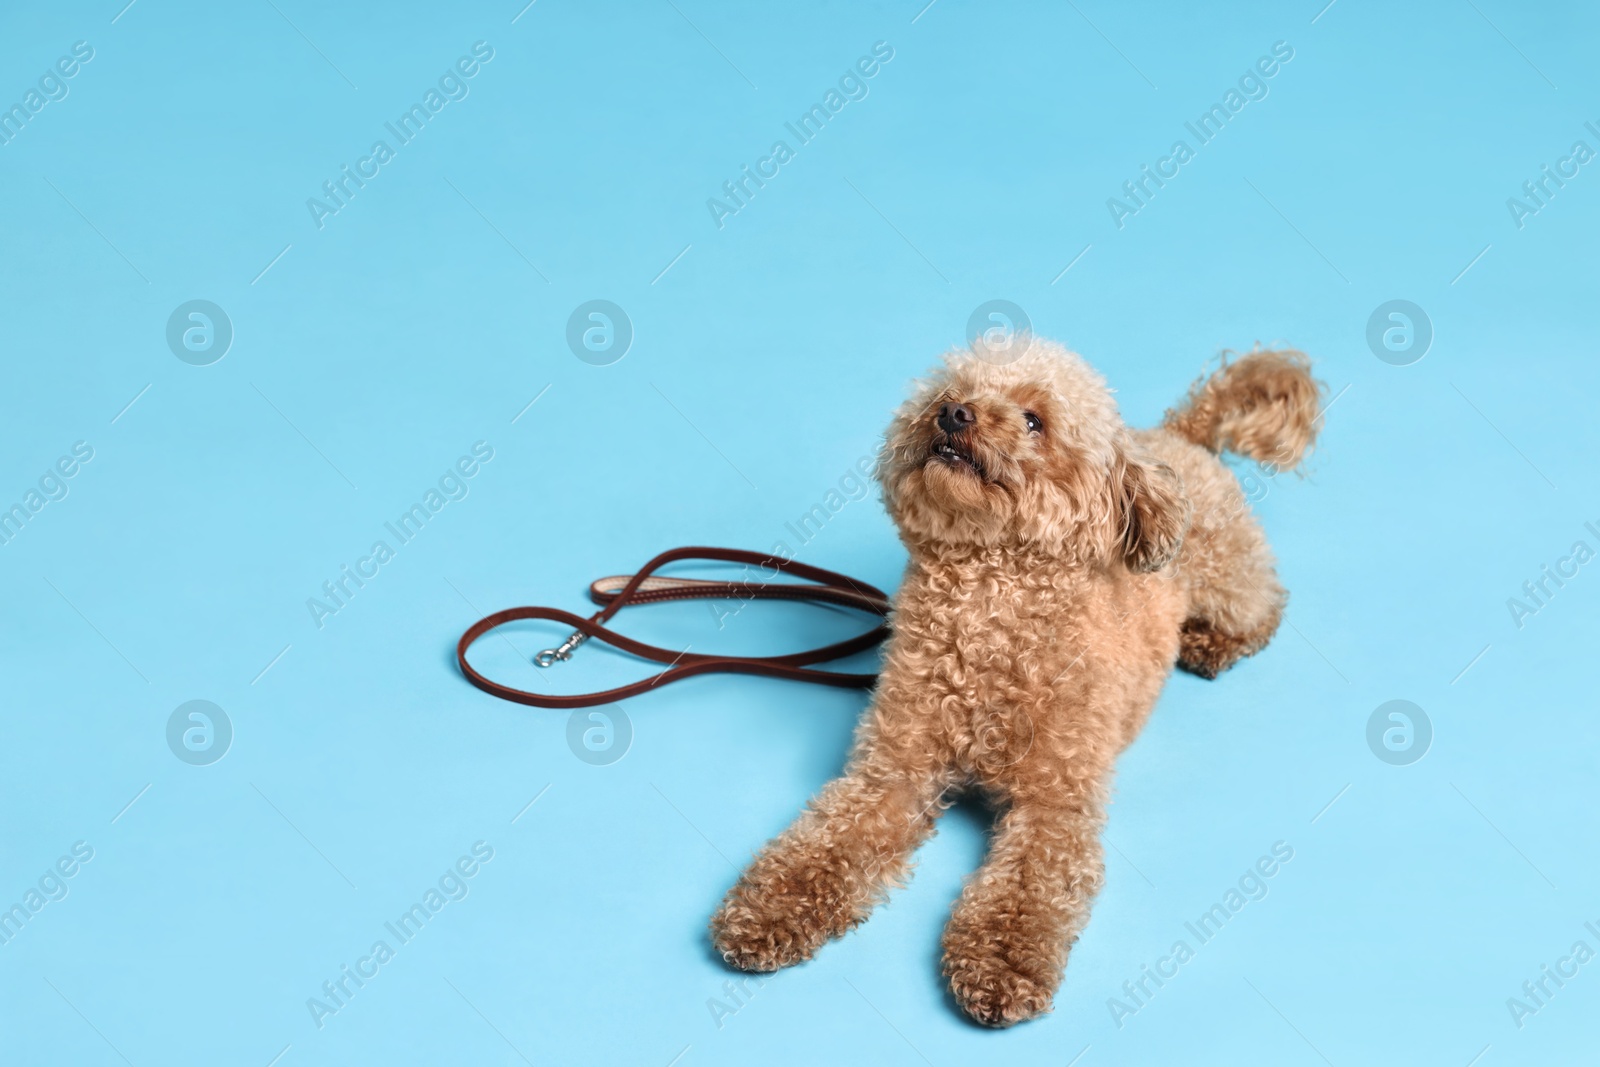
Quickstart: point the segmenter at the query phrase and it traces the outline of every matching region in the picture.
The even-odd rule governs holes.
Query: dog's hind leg
[[[1268,644],[1280,621],[1286,596],[1275,574],[1271,552],[1237,480],[1216,456],[1228,450],[1254,460],[1258,470],[1269,478],[1298,466],[1315,442],[1321,423],[1323,386],[1312,377],[1310,360],[1294,350],[1255,350],[1193,384],[1188,397],[1166,415],[1161,429],[1140,434],[1147,445],[1179,473],[1193,506],[1193,522],[1179,554],[1179,569],[1189,587],[1190,613],[1183,626],[1178,666],[1209,679]]]
[[[1188,606],[1180,637],[1178,666],[1202,677],[1213,678],[1245,657],[1260,651],[1276,633],[1287,596],[1276,575],[1274,558],[1265,535],[1237,478],[1218,458],[1162,429],[1141,434],[1146,447],[1173,467],[1183,481],[1192,506],[1191,524],[1178,553],[1175,580],[1183,583]],[[1257,486],[1261,480],[1251,474],[1249,484]]]
[[[1180,632],[1178,667],[1205,678],[1214,678],[1242,659],[1266,647],[1279,626],[1287,596],[1276,575],[1272,556],[1261,528],[1239,494],[1236,508],[1207,508],[1198,518],[1184,546],[1182,567],[1189,590],[1189,610]]]

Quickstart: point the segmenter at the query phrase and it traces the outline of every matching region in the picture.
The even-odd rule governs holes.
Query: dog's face
[[[894,415],[877,469],[889,510],[910,547],[936,549],[942,545],[983,545],[1032,548],[1095,565],[1120,560],[1134,570],[1157,570],[1175,555],[1188,524],[1190,507],[1172,469],[1138,454],[1102,378],[1079,357],[1054,343],[1024,339],[1025,354],[1004,366],[987,361],[983,349],[954,351]]]

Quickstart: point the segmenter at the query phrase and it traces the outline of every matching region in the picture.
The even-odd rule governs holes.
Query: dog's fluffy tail
[[[1213,452],[1231,451],[1280,469],[1294,468],[1312,448],[1317,434],[1323,386],[1311,374],[1311,362],[1305,354],[1292,349],[1272,350],[1256,349],[1228,363],[1226,354],[1221,370],[1195,381],[1183,403],[1165,413],[1163,428]]]

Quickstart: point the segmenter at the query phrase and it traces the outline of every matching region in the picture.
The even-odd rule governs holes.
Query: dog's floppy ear
[[[1120,449],[1114,476],[1114,490],[1120,515],[1121,533],[1118,545],[1130,570],[1141,572],[1158,570],[1177,554],[1191,521],[1192,507],[1180,479],[1170,466],[1140,452],[1130,444]]]

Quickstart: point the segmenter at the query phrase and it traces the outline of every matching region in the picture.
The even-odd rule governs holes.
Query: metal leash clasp
[[[533,658],[533,663],[542,668],[552,667],[556,662],[569,660],[576,648],[589,639],[587,634],[580,631],[574,631],[561,645],[554,649],[547,649],[540,652]]]

